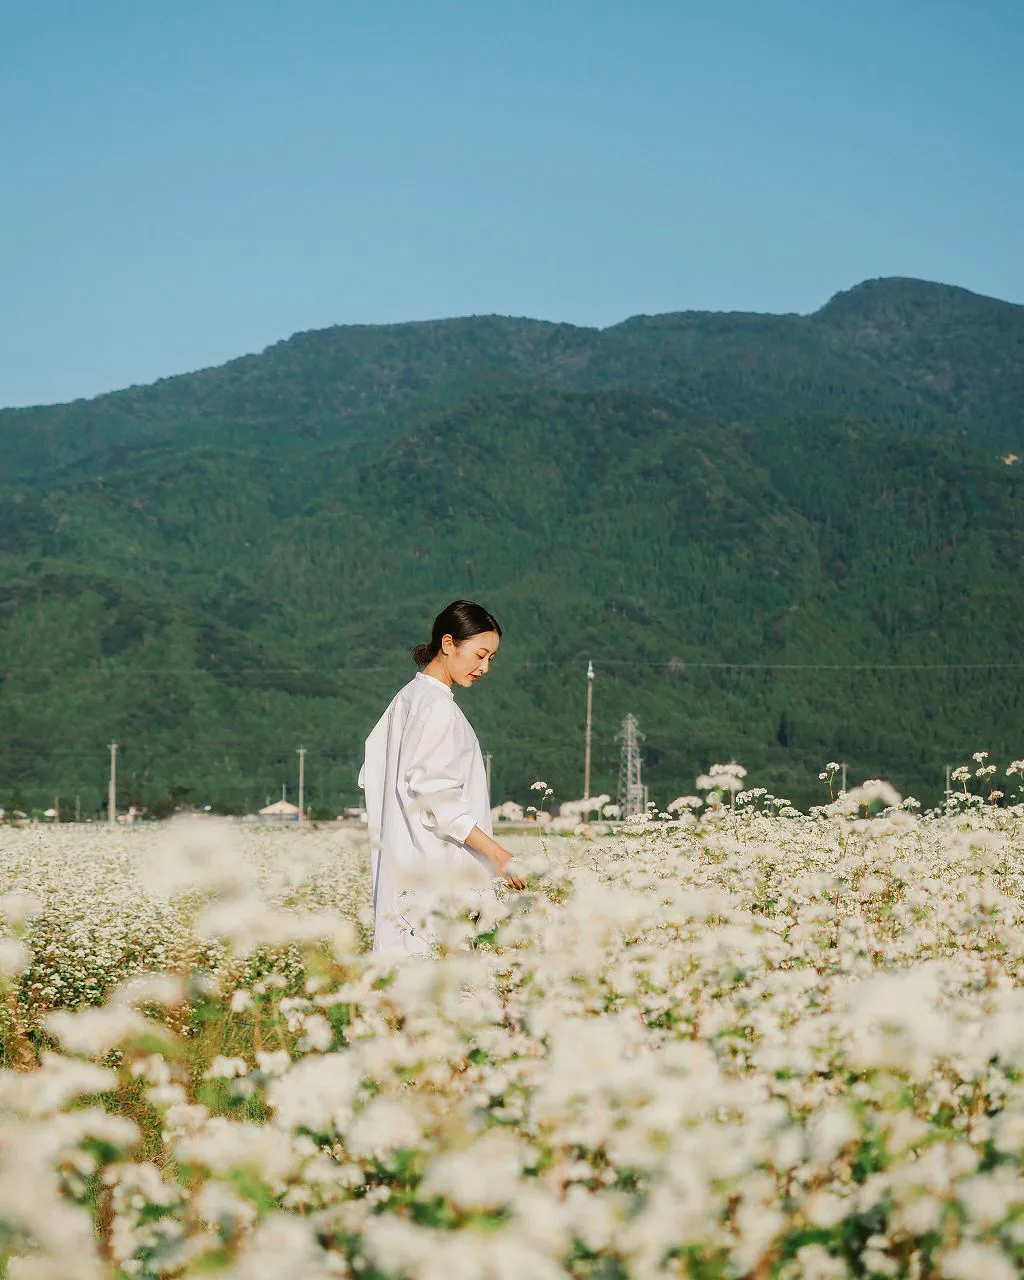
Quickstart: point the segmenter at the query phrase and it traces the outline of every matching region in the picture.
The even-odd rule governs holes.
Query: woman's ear
[[[454,639],[450,634],[446,634],[442,637],[441,644],[441,651],[446,656],[450,656],[455,647]]]

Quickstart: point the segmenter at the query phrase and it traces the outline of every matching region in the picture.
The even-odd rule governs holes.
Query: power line
[[[1019,670],[1024,669],[1024,662],[948,663],[795,663],[776,661],[743,662],[691,660],[679,658],[665,660],[621,659],[602,658],[597,660],[604,666],[623,667],[669,668],[682,674],[689,669],[868,671]],[[299,667],[208,668],[184,667],[87,669],[81,676],[105,675],[122,680],[135,675],[176,675],[191,674],[207,676],[227,675],[278,674],[343,676],[347,674],[394,674],[393,667],[349,665],[341,668]],[[528,659],[517,665],[506,663],[506,670],[518,671],[575,666],[579,659],[533,661]],[[4,674],[67,674],[67,667],[46,667],[33,665],[21,667],[6,666]]]

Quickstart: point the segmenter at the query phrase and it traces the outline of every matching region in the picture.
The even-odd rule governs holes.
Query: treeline
[[[852,778],[881,775],[929,803],[940,795],[945,767],[982,748],[1005,760],[1022,756],[1019,633],[1024,607],[1023,471],[1002,456],[1023,450],[1008,408],[1023,330],[1019,308],[910,281],[862,285],[813,317],[671,316],[636,320],[603,332],[495,318],[303,334],[255,358],[86,403],[0,416],[0,780],[0,805],[36,808],[72,796],[97,813],[106,793],[106,743],[122,742],[122,801],[155,809],[184,802],[243,812],[296,787],[295,747],[308,747],[307,798],[326,810],[354,799],[362,737],[411,667],[405,655],[450,597],[479,596],[502,618],[507,638],[493,674],[464,702],[492,756],[495,798],[529,800],[529,783],[542,776],[566,799],[580,793],[586,660],[597,664],[594,787],[616,790],[619,722],[631,710],[645,731],[646,776],[656,798],[667,802],[717,759],[740,758],[757,784],[807,805],[822,797],[816,774],[828,759],[846,760]]]

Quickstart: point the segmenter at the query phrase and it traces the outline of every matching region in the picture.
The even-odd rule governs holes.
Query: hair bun
[[[411,651],[411,656],[418,667],[422,668],[429,664],[435,655],[431,643],[422,643],[416,645]]]

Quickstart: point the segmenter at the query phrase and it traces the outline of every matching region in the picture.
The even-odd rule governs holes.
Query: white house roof
[[[299,813],[299,807],[283,799],[282,799],[259,810],[259,814],[267,816],[297,816]]]

